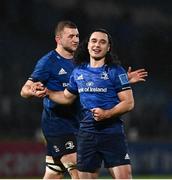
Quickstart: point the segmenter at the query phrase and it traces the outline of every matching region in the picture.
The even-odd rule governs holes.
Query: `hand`
[[[31,90],[34,92],[35,91],[41,91],[45,89],[44,85],[40,82],[33,82],[31,86]]]
[[[144,79],[148,76],[148,72],[144,70],[146,69],[140,69],[133,71],[131,71],[131,67],[129,67],[128,70],[127,75],[128,73],[129,82],[132,83],[136,83],[142,81],[146,81],[146,79]]]
[[[47,87],[46,89],[43,84],[40,82],[34,82],[31,86],[32,95],[36,97],[42,98],[46,96]]]
[[[42,98],[46,96],[47,95],[46,92],[47,89],[46,88],[43,90],[38,90],[32,93],[35,93],[33,95],[36,97]]]
[[[109,118],[108,116],[108,112],[107,114],[108,110],[106,110],[99,108],[94,108],[92,109],[91,110],[91,111],[93,114],[94,119],[97,121],[99,121]]]

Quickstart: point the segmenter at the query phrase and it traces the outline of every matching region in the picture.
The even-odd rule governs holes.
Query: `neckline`
[[[55,56],[56,54],[57,59],[62,59],[69,60],[73,61],[73,58],[69,58],[69,59],[62,56],[55,50],[54,49]]]
[[[87,64],[87,68],[95,70],[93,69],[102,69],[108,65],[105,64],[101,65],[103,66],[97,67],[91,67],[90,64],[90,63]]]

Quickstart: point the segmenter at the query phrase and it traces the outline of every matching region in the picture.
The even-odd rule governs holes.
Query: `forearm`
[[[107,119],[114,117],[117,117],[122,115],[130,111],[134,108],[134,100],[132,95],[132,91],[130,90],[125,91],[127,92],[122,92],[118,94],[119,96],[120,102],[116,105],[110,109],[105,110],[107,109],[97,108],[91,109],[91,110],[93,113],[94,119],[97,121],[99,121]]]
[[[50,99],[55,102],[61,104],[69,104],[70,102],[65,96],[63,92],[64,91],[59,91],[55,92],[57,91],[52,91],[48,90],[48,95],[49,99]]]
[[[125,90],[127,91],[122,91],[118,93],[118,97],[120,102],[115,106],[111,109],[107,110],[107,112],[105,113],[109,114],[110,117],[116,117],[124,114],[130,111],[134,108],[134,100],[132,90]]]
[[[70,104],[74,101],[75,97],[75,95],[68,94],[68,91],[66,94],[66,90],[64,91],[55,91],[47,90],[47,94],[51,100],[57,103],[62,104]]]
[[[20,95],[24,98],[29,98],[34,96],[32,91],[30,85],[26,85],[22,87],[24,88],[21,89]]]
[[[130,111],[134,108],[134,102],[132,101],[126,101],[128,102],[122,101],[124,102],[121,102],[115,106],[111,109],[107,110],[105,110],[105,116],[108,118],[117,117],[122,115]]]

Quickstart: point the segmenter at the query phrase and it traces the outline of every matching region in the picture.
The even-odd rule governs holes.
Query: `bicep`
[[[122,91],[118,93],[118,97],[120,101],[134,102],[133,93],[131,89],[123,91]]]

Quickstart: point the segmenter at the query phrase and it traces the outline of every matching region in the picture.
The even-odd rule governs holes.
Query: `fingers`
[[[143,78],[148,76],[148,73],[147,72],[143,72],[138,74],[140,78]]]
[[[47,92],[47,88],[43,87],[38,87],[38,88],[34,86],[33,88],[32,86],[32,95],[36,97],[37,97],[41,98],[39,97],[44,97],[48,94],[45,93]]]
[[[148,73],[144,68],[135,70],[136,71],[131,71],[131,67],[128,68],[128,73],[132,73],[145,74],[147,75]]]
[[[94,108],[90,110],[92,113],[95,113],[96,109],[97,108]]]
[[[46,90],[42,91],[36,91],[34,94],[34,96],[39,97],[45,97],[46,95]]]
[[[140,72],[146,72],[144,68],[136,70],[135,71],[139,73]]]
[[[98,119],[98,113],[96,112],[96,108],[94,108],[90,110],[92,113],[92,115],[97,122]]]
[[[44,90],[45,89],[44,85],[40,82],[35,82],[37,83],[33,83],[32,88],[36,90]]]
[[[149,76],[146,74],[139,74],[140,79],[141,78]]]
[[[131,67],[130,65],[128,68],[128,73],[130,73],[132,68]]]
[[[135,73],[133,72],[137,73],[137,77],[138,76],[140,81],[145,81],[145,79],[142,79],[148,76],[148,72],[146,71],[144,70],[146,69],[139,69],[132,72]]]
[[[46,95],[46,89],[42,83],[40,82],[34,82],[31,86],[31,92],[33,96],[41,98],[39,97],[45,97]]]
[[[103,118],[103,113],[101,109],[99,108],[95,108],[91,109],[91,110],[93,118],[97,121],[101,121]]]
[[[146,69],[139,69],[135,71],[137,73],[141,76],[148,76],[148,72],[146,71],[144,70]]]
[[[38,82],[34,82],[34,84],[39,86],[43,86],[43,83],[39,81]]]
[[[145,83],[146,79],[142,78],[140,78],[139,81],[144,81]]]

